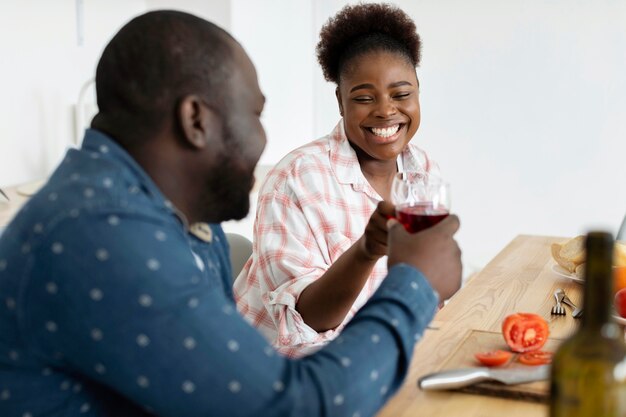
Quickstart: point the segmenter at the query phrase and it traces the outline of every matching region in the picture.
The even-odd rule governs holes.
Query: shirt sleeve
[[[325,273],[340,254],[344,253],[352,243],[336,230],[337,220],[331,217],[337,209],[328,206],[328,186],[319,186],[332,179],[331,173],[322,174],[310,168],[298,176],[282,172],[273,176],[274,180],[267,183],[259,197],[255,227],[256,239],[251,263],[247,267],[245,277],[234,285],[240,309],[252,316],[269,316],[269,324],[259,320],[254,325],[269,327],[265,333],[276,335],[270,340],[278,347],[299,347],[323,345],[336,336],[344,326],[318,333],[305,322],[296,307],[300,295],[305,288]]]
[[[166,225],[134,213],[130,216],[103,216],[68,220],[35,250],[35,261],[47,268],[38,268],[24,289],[20,325],[24,336],[39,356],[55,366],[113,391],[160,416],[321,416],[372,416],[400,385],[409,363],[414,343],[421,335],[435,312],[438,298],[426,280],[416,269],[403,265],[395,266],[379,289],[349,324],[340,337],[312,356],[296,361],[278,355],[257,332],[239,316],[231,300],[226,296],[212,265],[202,268],[190,248],[188,235],[176,224]]]

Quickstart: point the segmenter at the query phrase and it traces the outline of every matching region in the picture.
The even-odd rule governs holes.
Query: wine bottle
[[[623,329],[611,320],[612,293],[613,281],[612,271],[613,241],[611,234],[602,232],[590,232],[586,238],[586,262],[583,298],[584,314],[580,328],[573,336],[563,342],[554,355],[551,373],[550,396],[550,416],[568,417],[587,416],[597,417],[606,416],[626,417],[626,347]]]

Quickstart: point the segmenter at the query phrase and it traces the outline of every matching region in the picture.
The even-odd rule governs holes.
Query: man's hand
[[[450,215],[438,224],[423,231],[413,234],[408,233],[400,223],[393,219],[388,221],[388,264],[389,268],[398,263],[407,263],[419,269],[426,277],[432,286],[440,295],[442,301],[449,298],[460,288],[462,267],[461,262],[461,251],[453,236],[459,228],[460,224],[457,215]]]
[[[387,247],[388,233],[387,222],[389,218],[395,216],[395,210],[392,203],[381,201],[372,215],[365,229],[364,235],[360,238],[359,247],[363,255],[368,259],[375,260],[387,254]]]

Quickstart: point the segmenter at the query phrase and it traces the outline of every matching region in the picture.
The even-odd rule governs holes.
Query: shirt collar
[[[176,211],[171,202],[163,194],[151,178],[127,151],[108,135],[96,129],[88,128],[85,133],[81,148],[82,151],[89,152],[102,158],[110,159],[121,164],[130,171],[137,180],[136,186],[143,188],[155,203],[168,209],[174,212]]]
[[[331,168],[334,172],[339,182],[343,184],[351,184],[358,188],[362,188],[369,184],[360,169],[353,169],[359,166],[358,159],[356,153],[350,144],[345,132],[343,119],[340,119],[330,135],[330,160]],[[409,143],[398,157],[400,161],[400,165],[404,171],[411,171],[428,170],[428,162],[423,153],[415,146]]]

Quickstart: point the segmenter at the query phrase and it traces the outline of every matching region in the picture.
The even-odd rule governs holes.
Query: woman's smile
[[[405,129],[402,129],[406,126],[403,122],[402,124],[395,124],[385,127],[369,127],[364,129],[370,133],[370,140],[376,143],[381,144],[388,144],[397,141],[401,134],[405,132]]]

